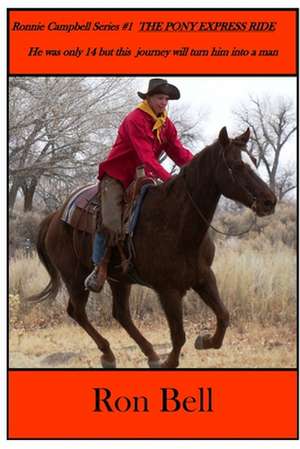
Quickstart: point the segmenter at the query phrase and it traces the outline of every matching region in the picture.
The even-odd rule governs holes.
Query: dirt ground
[[[222,348],[218,350],[197,351],[194,347],[194,342],[200,331],[199,326],[185,324],[187,340],[183,348],[179,368],[294,368],[296,364],[296,331],[286,327],[266,327],[256,324],[247,323],[236,327],[229,327]],[[66,324],[55,327],[34,330],[14,329],[10,332],[9,352],[10,368],[101,368],[99,351],[88,335],[76,325]],[[148,368],[147,362],[140,350],[123,329],[116,327],[101,329],[102,335],[109,340],[116,357],[118,368]],[[167,327],[159,324],[155,329],[144,326],[138,326],[143,333],[153,344],[163,361],[171,347]]]

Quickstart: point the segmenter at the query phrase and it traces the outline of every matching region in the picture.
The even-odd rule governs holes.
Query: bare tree
[[[91,172],[95,177],[97,164],[102,155],[106,154],[112,142],[117,127],[121,118],[133,105],[133,88],[134,78],[117,78],[113,77],[101,78],[69,77],[11,77],[9,81],[9,206],[13,209],[18,192],[22,193],[24,197],[24,210],[31,210],[34,195],[41,182],[50,179],[49,185],[59,185],[66,190],[74,187],[79,177],[89,177]]]
[[[179,105],[173,105],[170,113],[170,117],[175,126],[177,130],[178,136],[183,144],[189,149],[196,152],[199,150],[199,146],[203,143],[202,133],[202,128],[204,120],[204,112],[199,109],[192,109],[190,105],[186,104],[181,104]],[[167,160],[167,156],[164,152],[159,159],[161,163]],[[176,165],[172,163],[172,167],[169,171],[174,174],[177,170]]]
[[[73,189],[96,180],[98,163],[107,155],[115,138],[120,122],[126,114],[137,105],[136,78],[110,77],[97,78],[79,77],[10,77],[9,82],[9,205],[12,210],[18,194],[24,199],[24,210],[32,210],[33,200],[38,200],[49,209],[56,208]],[[188,105],[172,105],[171,117],[175,124],[182,142],[192,150],[198,148],[201,137],[201,125],[204,119],[199,111],[191,111]]]
[[[284,151],[288,149],[287,143],[292,137],[296,130],[295,109],[292,99],[279,97],[272,99],[265,97],[260,99],[255,97],[250,96],[249,103],[242,105],[233,112],[236,117],[241,128],[248,126],[251,130],[251,152],[257,152],[258,160],[258,164],[264,167],[267,173],[269,186],[278,196],[281,200],[287,193],[296,188],[295,177],[295,170],[290,165],[289,168],[284,167],[283,162]]]
[[[291,164],[287,164],[287,165],[281,168],[278,174],[276,181],[277,190],[278,198],[281,199],[290,192],[296,188],[296,179],[295,168]]]

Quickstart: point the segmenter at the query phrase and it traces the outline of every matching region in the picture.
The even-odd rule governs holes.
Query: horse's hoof
[[[103,368],[106,369],[115,369],[116,367],[116,362],[114,361],[109,361],[102,356],[101,359],[101,363]]]
[[[167,362],[163,362],[160,366],[160,369],[176,369],[178,367],[178,363],[170,363],[166,361]]]
[[[148,360],[148,364],[150,368],[154,369],[158,369],[161,368],[161,363],[159,359],[157,360]]]
[[[210,338],[210,335],[208,334],[206,334],[202,336],[200,334],[196,339],[194,345],[197,350],[201,350],[209,348],[208,347],[207,342]]]

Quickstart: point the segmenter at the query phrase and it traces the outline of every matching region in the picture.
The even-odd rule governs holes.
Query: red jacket
[[[172,122],[168,117],[160,132],[161,143],[157,138],[156,131],[152,131],[154,120],[150,115],[140,109],[135,109],[126,116],[119,128],[116,140],[106,160],[99,165],[99,172],[98,179],[101,179],[105,173],[112,177],[120,180],[125,188],[132,182],[135,176],[136,168],[141,165],[144,165],[146,175],[155,178],[159,178],[164,181],[168,180],[172,176],[161,165],[158,161],[160,154],[164,151],[178,166],[182,166],[191,160],[193,156],[181,143],[178,138],[176,128]]]

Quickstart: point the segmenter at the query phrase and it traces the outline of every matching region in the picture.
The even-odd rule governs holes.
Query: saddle
[[[61,218],[61,220],[77,230],[80,231],[92,234],[96,233],[97,218],[100,207],[99,184],[85,186],[75,191],[67,202],[63,207]]]
[[[94,234],[101,229],[102,220],[101,211],[101,206],[100,183],[83,187],[74,192],[63,208],[61,220],[68,224],[76,230],[90,234]],[[123,200],[123,211],[122,218],[124,234],[132,232],[138,218],[133,214],[138,214],[140,209],[141,203],[148,186],[156,184],[151,177],[142,176],[135,179],[124,193]]]

